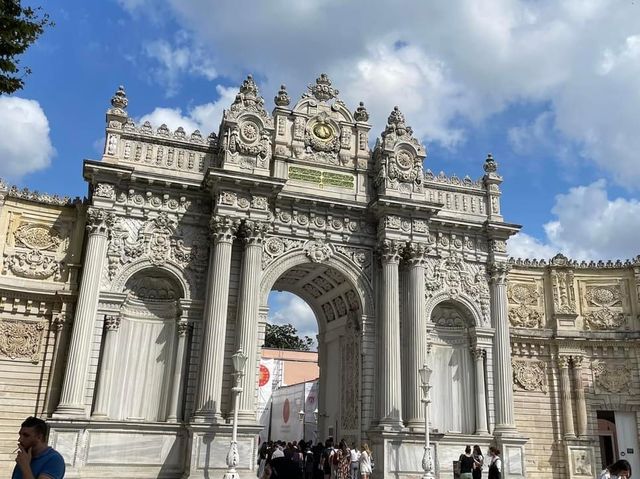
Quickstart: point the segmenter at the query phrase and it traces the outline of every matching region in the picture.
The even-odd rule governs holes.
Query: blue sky
[[[504,177],[502,206],[506,220],[524,225],[523,232],[508,245],[515,256],[551,257],[557,250],[579,259],[631,257],[639,254],[640,208],[638,188],[640,181],[640,6],[639,2],[593,0],[539,1],[507,0],[442,2],[359,0],[181,1],[177,0],[53,1],[43,5],[56,24],[21,59],[33,70],[23,91],[0,98],[0,176],[10,183],[52,193],[83,196],[87,191],[81,175],[83,158],[100,158],[104,131],[104,113],[118,85],[126,86],[130,115],[139,120],[149,119],[156,128],[164,121],[171,128],[217,130],[221,110],[230,104],[245,74],[253,73],[270,108],[280,83],[286,83],[291,96],[297,98],[322,71],[327,73],[352,109],[363,99],[371,115],[372,137],[383,129],[388,113],[397,103],[428,149],[425,167],[450,174],[481,176],[483,159],[492,152]]]

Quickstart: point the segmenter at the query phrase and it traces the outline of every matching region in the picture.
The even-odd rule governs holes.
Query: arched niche
[[[430,412],[432,427],[442,433],[465,434],[473,434],[476,429],[475,406],[476,389],[474,364],[471,349],[474,340],[471,335],[474,325],[474,315],[466,306],[459,302],[451,300],[445,300],[435,305],[430,315],[431,341],[430,359],[433,371],[432,380],[433,387],[431,391],[432,406]]]
[[[179,303],[185,294],[180,281],[169,271],[158,268],[146,268],[138,271],[128,278],[124,286],[126,297],[120,309],[120,320],[116,342],[117,373],[112,375],[111,382],[108,386],[108,417],[113,420],[132,421],[163,422],[174,412],[169,410],[176,357],[178,322],[181,314]]]

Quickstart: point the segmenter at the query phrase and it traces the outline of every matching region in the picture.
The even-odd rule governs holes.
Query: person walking
[[[337,454],[335,462],[336,466],[336,475],[337,479],[350,479],[351,460],[351,456],[350,451],[345,440],[341,440]]]
[[[472,479],[472,473],[474,465],[474,460],[471,454],[471,448],[468,444],[465,449],[464,454],[461,454],[459,458],[460,470],[460,479]]]
[[[369,479],[372,472],[372,468],[373,460],[368,444],[364,443],[361,448],[360,457],[359,462],[361,479]]]
[[[489,452],[490,458],[490,462],[488,470],[488,479],[501,479],[502,465],[502,461],[500,457],[500,450],[494,447],[490,447]]]
[[[49,428],[45,421],[39,418],[33,417],[27,417],[23,422],[19,431],[19,438],[16,459],[16,464],[11,479],[49,478],[47,479],[63,479],[65,474],[65,465],[63,457],[54,449],[47,444],[48,434]]]
[[[474,445],[473,450],[472,456],[474,461],[474,464],[472,474],[473,479],[481,479],[482,475],[482,471],[484,462],[484,458],[481,451],[480,447],[478,445]]]
[[[618,461],[610,465],[601,472],[598,479],[623,479],[631,478],[632,474],[631,466],[629,462],[625,460],[618,460]]]
[[[359,479],[359,464],[360,452],[357,448],[355,441],[350,449],[351,469],[351,476],[350,474],[351,479]]]

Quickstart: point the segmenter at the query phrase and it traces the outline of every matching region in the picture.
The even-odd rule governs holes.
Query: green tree
[[[271,348],[288,349],[295,350],[310,351],[311,347],[313,343],[313,339],[308,336],[300,337],[298,334],[297,329],[290,324],[278,325],[274,325],[267,323],[266,326],[265,342],[264,346]]]
[[[23,7],[20,0],[0,0],[0,93],[12,93],[24,87],[24,77],[32,72],[29,67],[20,67],[18,56],[24,53],[27,49],[44,31],[44,27],[53,25],[48,14],[42,12],[42,8]]]

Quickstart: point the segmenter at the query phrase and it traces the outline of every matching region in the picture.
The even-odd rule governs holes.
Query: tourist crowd
[[[369,479],[373,466],[371,451],[365,442],[359,450],[354,442],[349,448],[345,440],[341,441],[336,447],[332,438],[328,438],[324,444],[318,442],[315,446],[310,442],[303,441],[286,443],[281,441],[271,441],[261,444],[258,455],[258,478],[263,479]]]

